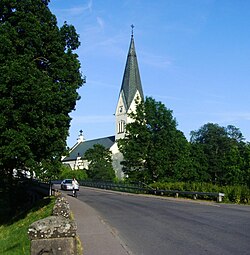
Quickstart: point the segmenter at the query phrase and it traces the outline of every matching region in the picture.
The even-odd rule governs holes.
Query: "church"
[[[135,47],[133,31],[133,24],[132,27],[132,31],[129,49],[128,53],[124,72],[116,109],[115,114],[115,122],[116,126],[115,131],[115,135],[91,140],[85,140],[81,129],[77,142],[70,150],[68,156],[62,158],[62,163],[69,165],[72,170],[79,169],[88,169],[88,162],[82,159],[82,157],[88,149],[92,148],[94,144],[98,144],[102,145],[107,149],[109,149],[112,153],[113,168],[114,168],[116,175],[119,179],[124,177],[122,171],[122,167],[120,163],[122,161],[123,157],[121,152],[119,152],[118,146],[116,141],[121,138],[124,138],[125,134],[125,130],[126,124],[131,122],[133,120],[127,115],[131,112],[134,112],[136,109],[136,100],[140,100],[144,98],[143,93]]]

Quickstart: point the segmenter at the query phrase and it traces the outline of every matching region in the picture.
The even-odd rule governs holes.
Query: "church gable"
[[[133,112],[137,111],[136,110],[136,108],[137,104],[139,104],[142,100],[141,95],[138,90],[135,94],[133,99],[128,110],[128,113]]]
[[[119,96],[119,97],[116,109],[115,115],[117,116],[123,114],[127,112],[127,107],[126,102],[124,98],[123,94],[122,92]]]

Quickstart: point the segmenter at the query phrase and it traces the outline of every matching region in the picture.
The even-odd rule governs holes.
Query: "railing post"
[[[222,202],[223,196],[224,198],[224,193],[219,193],[217,198],[217,202]]]

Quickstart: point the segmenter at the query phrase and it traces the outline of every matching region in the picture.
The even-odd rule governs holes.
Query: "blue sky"
[[[250,1],[246,0],[104,0],[51,0],[49,7],[57,17],[59,27],[66,21],[74,26],[80,36],[81,45],[77,52],[82,66],[82,72],[87,78],[87,82],[79,91],[81,98],[77,103],[76,109],[71,115],[72,119],[68,144],[71,148],[75,143],[81,128],[87,140],[115,134],[115,120],[114,115],[122,80],[131,34],[131,24],[135,25],[134,32],[135,44],[144,94],[164,103],[167,108],[173,110],[173,115],[178,123],[178,129],[182,131],[188,139],[190,131],[197,130],[203,125],[209,122],[216,123],[222,126],[233,125],[240,129],[247,141],[250,141],[250,48]]]

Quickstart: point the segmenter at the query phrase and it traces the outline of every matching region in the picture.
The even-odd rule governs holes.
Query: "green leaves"
[[[201,127],[198,131],[191,131],[191,145],[193,149],[201,151],[199,154],[196,153],[192,155],[196,163],[197,171],[200,171],[199,167],[205,175],[201,176],[202,181],[209,181],[223,185],[246,184],[246,170],[243,168],[247,161],[245,154],[247,150],[247,144],[243,143],[244,138],[239,129],[231,125],[226,127],[222,127],[217,124],[207,123]]]
[[[48,7],[48,1],[36,0],[11,1],[3,0],[0,4],[0,91],[1,95],[0,102],[0,171],[11,173],[13,169],[27,169],[36,171],[36,176],[52,175],[55,168],[49,167],[49,163],[56,166],[66,147],[66,140],[71,119],[69,114],[75,107],[76,101],[79,97],[77,90],[83,83],[80,71],[80,64],[74,51],[80,44],[74,27],[70,25],[64,25],[62,29],[58,29],[56,18],[50,11]]]
[[[237,184],[250,185],[250,148],[249,143],[244,143],[244,138],[239,129],[231,125],[224,127],[219,126],[218,124],[208,123],[202,126],[199,130],[191,132],[191,138],[190,143],[187,142],[182,132],[178,130],[176,121],[172,115],[172,111],[167,109],[164,105],[151,98],[146,98],[145,102],[140,103],[137,107],[136,113],[131,113],[130,116],[134,121],[126,125],[126,138],[118,140],[119,149],[123,153],[124,159],[122,163],[124,173],[128,175],[130,179],[140,181],[151,183],[157,181],[187,181],[210,182],[221,185],[233,185]]]
[[[134,121],[126,125],[126,134],[125,138],[118,141],[119,149],[124,154],[123,170],[130,178],[135,179],[141,178],[145,182],[152,182],[168,178],[172,178],[176,175],[177,169],[185,169],[186,163],[181,167],[182,163],[186,157],[188,152],[188,144],[183,134],[177,130],[177,124],[172,115],[172,111],[166,108],[161,102],[157,102],[152,98],[148,97],[145,101],[139,104],[136,109],[136,113],[132,113],[130,116]]]
[[[115,172],[112,166],[112,153],[107,149],[103,146],[99,144],[95,144],[92,148],[88,149],[85,153],[83,159],[88,161],[89,162],[88,171],[87,169],[88,177],[94,180],[114,180],[115,176]]]
[[[63,40],[65,43],[65,49],[72,50],[73,50],[77,49],[80,45],[79,39],[79,35],[77,34],[75,29],[74,26],[70,25],[68,25],[65,21],[64,24],[61,28],[60,30],[61,36]]]

